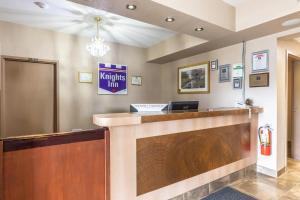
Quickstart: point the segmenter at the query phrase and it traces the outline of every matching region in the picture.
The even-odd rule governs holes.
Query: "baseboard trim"
[[[277,171],[272,169],[267,168],[262,166],[258,166],[257,164],[257,172],[261,173],[265,175],[270,176],[275,178],[280,176],[281,175],[286,172],[286,167],[284,167],[281,169]]]
[[[273,177],[277,177],[277,172],[275,170],[271,169],[261,166],[257,166],[257,172],[261,173],[265,175],[267,175]]]
[[[278,171],[277,172],[277,177],[281,176],[282,174],[286,172],[287,168],[288,167],[284,167]]]
[[[300,160],[300,156],[298,155],[294,155],[293,154],[292,159],[299,160]]]

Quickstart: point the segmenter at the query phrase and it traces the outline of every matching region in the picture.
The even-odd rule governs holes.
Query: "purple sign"
[[[104,64],[100,63],[99,65],[98,82],[98,94],[127,94],[127,66],[123,65],[109,64]]]

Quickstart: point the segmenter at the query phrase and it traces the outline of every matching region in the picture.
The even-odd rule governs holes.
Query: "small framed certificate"
[[[225,65],[223,65],[219,67],[219,81],[220,83],[225,82],[230,82],[230,69],[231,65],[229,64]]]
[[[142,85],[142,77],[140,76],[132,76],[131,80],[131,84],[133,85],[140,86]]]
[[[237,77],[239,78],[234,78],[233,81],[233,88],[236,89],[242,89],[242,82],[243,78],[241,77]]]
[[[234,64],[232,68],[232,77],[235,78],[239,78],[245,76],[243,75],[244,73],[243,65],[241,64]]]
[[[93,76],[92,72],[78,72],[78,78],[80,83],[92,83],[93,81]]]
[[[265,72],[269,70],[269,51],[267,50],[263,50],[265,51],[261,51],[252,53],[252,73],[261,72]]]
[[[214,71],[214,70],[218,70],[218,60],[217,59],[212,61],[211,60],[210,67],[211,65],[211,70]]]

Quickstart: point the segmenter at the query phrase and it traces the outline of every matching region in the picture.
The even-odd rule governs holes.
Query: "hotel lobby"
[[[300,0],[292,0],[85,0],[0,0],[0,163],[0,200],[201,200],[300,200]]]

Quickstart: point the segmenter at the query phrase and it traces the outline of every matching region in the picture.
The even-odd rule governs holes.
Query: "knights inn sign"
[[[110,64],[106,64],[100,63],[98,69],[98,94],[111,94],[116,95],[123,94],[127,94],[127,66],[125,65]]]

